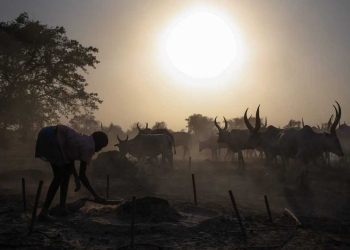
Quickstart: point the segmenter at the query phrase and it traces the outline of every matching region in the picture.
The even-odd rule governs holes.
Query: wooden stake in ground
[[[26,190],[25,185],[25,178],[22,178],[22,193],[23,207],[23,211],[26,212],[26,195],[25,188]]]
[[[106,198],[108,201],[109,197],[109,177],[110,177],[108,173],[107,175],[107,179],[106,194]]]
[[[31,234],[33,230],[34,224],[36,217],[37,210],[38,204],[40,197],[42,187],[43,183],[43,181],[40,181],[37,191],[36,198],[35,196],[35,201],[33,209],[32,216],[29,228],[29,232],[28,235],[32,235]]]
[[[130,249],[134,249],[134,229],[135,219],[136,203],[136,198],[134,195],[132,198],[132,213],[131,230],[131,238]]]
[[[273,222],[270,209],[268,200],[267,195],[264,195],[265,202],[269,218],[270,222],[273,223]]]
[[[190,173],[191,169],[191,157],[189,157],[189,162],[188,169],[188,173]]]
[[[285,211],[295,220],[297,225],[300,226],[302,226],[302,224],[299,220],[289,209],[285,208]]]
[[[196,188],[195,177],[193,173],[192,175],[192,182],[193,186],[194,198],[195,206],[197,206],[197,201]]]
[[[241,230],[244,237],[247,237],[246,233],[243,226],[239,212],[237,207],[236,204],[234,197],[231,190],[229,190],[229,194],[233,205],[234,211],[235,209],[236,214]]]

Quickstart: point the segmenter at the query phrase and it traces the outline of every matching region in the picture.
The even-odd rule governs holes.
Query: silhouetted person
[[[80,181],[91,193],[97,201],[102,202],[106,200],[98,194],[91,185],[86,175],[86,168],[90,163],[93,155],[108,145],[108,136],[103,132],[95,132],[90,136],[79,133],[68,127],[63,125],[44,127],[39,133],[37,139],[35,157],[41,158],[43,160],[50,163],[53,170],[54,176],[49,188],[42,210],[38,217],[38,220],[45,221],[55,219],[48,214],[49,208],[59,187],[60,187],[60,215],[64,216],[68,213],[66,205],[66,201],[69,183],[71,175],[72,173],[75,177],[76,183],[76,191],[80,190]],[[75,160],[80,160],[80,166],[79,177],[75,168]]]

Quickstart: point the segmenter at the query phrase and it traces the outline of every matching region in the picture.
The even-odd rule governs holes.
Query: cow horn
[[[128,134],[125,140],[120,139],[118,134],[117,137],[117,138],[119,142],[124,142],[128,141]]]
[[[110,127],[108,131],[108,133],[112,130],[114,125],[113,124],[112,122],[110,125]]]
[[[219,125],[218,125],[216,120],[217,118],[217,116],[214,120],[214,123],[215,125],[218,129],[220,132],[222,130]]]
[[[302,118],[302,126],[304,129],[305,125],[303,120],[303,116]]]
[[[259,105],[256,112],[256,122],[254,130],[254,132],[259,132],[261,127],[261,122],[259,113],[260,105]]]
[[[146,128],[143,130],[147,130],[148,128],[148,123],[146,123]]]
[[[337,108],[333,105],[335,109],[336,113],[336,117],[333,124],[332,125],[330,130],[333,135],[335,132],[335,130],[340,121],[341,117],[341,108],[338,102],[336,100],[336,102],[338,106],[338,111]]]
[[[140,131],[138,132],[142,131],[139,126],[139,121],[137,124],[137,129]]]
[[[252,132],[254,129],[254,127],[252,126],[247,118],[247,114],[248,108],[247,109],[245,112],[244,116],[244,120],[245,124],[248,129],[248,130]]]
[[[321,126],[317,125],[318,129],[320,129],[320,127]]]
[[[329,120],[327,126],[327,130],[329,131],[332,124],[332,121],[333,115],[332,115]]]
[[[228,127],[228,124],[225,118],[226,117],[223,117],[225,124],[224,130],[226,131]]]

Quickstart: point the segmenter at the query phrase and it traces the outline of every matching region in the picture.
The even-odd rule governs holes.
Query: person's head
[[[108,139],[107,135],[103,132],[101,131],[97,131],[92,134],[93,139],[95,143],[95,152],[99,152],[100,150],[108,145]]]

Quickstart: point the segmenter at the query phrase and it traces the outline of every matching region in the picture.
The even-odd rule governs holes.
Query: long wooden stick
[[[270,209],[267,195],[264,195],[265,202],[269,218],[270,222],[273,223],[273,222]]]
[[[42,187],[43,183],[43,181],[40,181],[39,184],[37,191],[36,198],[35,196],[35,201],[33,209],[32,216],[29,228],[29,232],[28,235],[32,235],[31,234],[33,230],[34,224],[36,217],[37,210],[38,204],[40,197]]]
[[[110,177],[109,179],[110,176],[108,172],[107,177],[107,181],[106,194],[106,198],[108,201],[109,197],[109,181]]]
[[[299,220],[289,209],[285,208],[285,210],[296,222],[298,226],[302,226],[302,224]]]
[[[231,190],[229,190],[229,194],[231,199],[234,210],[235,210],[238,221],[243,235],[245,237],[247,237],[244,227],[242,223],[242,222],[237,206],[233,195]]]
[[[197,206],[197,199],[196,188],[195,177],[193,173],[192,175],[192,182],[193,186],[194,198],[195,206]]]
[[[25,178],[22,178],[22,192],[23,206],[23,210],[25,213],[27,209],[26,208],[26,191],[25,182]]]
[[[136,202],[136,198],[134,195],[132,198],[132,213],[131,230],[131,238],[130,249],[134,249],[134,230],[135,218]]]

